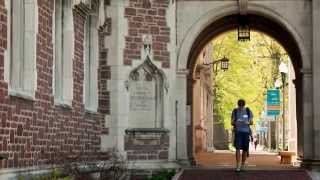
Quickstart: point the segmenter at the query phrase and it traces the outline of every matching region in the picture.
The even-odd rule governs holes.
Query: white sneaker
[[[246,168],[244,167],[246,167],[244,163],[242,166],[241,164],[241,171],[245,171]]]
[[[241,166],[239,165],[238,164],[235,171],[238,172],[242,171],[241,170]]]

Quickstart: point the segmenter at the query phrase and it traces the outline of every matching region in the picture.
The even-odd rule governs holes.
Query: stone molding
[[[192,47],[192,45],[201,32],[209,25],[219,17],[227,16],[233,14],[238,13],[239,9],[238,5],[222,5],[224,6],[214,8],[207,13],[202,15],[199,21],[195,22],[194,24],[188,31],[181,39],[184,39],[180,43],[177,53],[178,57],[177,64],[177,69],[183,69],[188,67],[188,60],[189,60],[188,56]],[[250,6],[248,6],[248,13],[257,14],[257,15],[270,17],[273,20],[275,20],[289,31],[291,35],[296,41],[301,53],[302,57],[302,62],[304,67],[310,67],[310,63],[308,54],[306,49],[302,42],[304,42],[298,33],[296,28],[286,19],[273,9],[271,9],[266,6],[259,4],[250,3]]]
[[[125,132],[127,134],[132,134],[134,135],[150,133],[157,134],[166,134],[170,132],[168,129],[162,128],[133,128],[129,129],[126,129]]]
[[[301,69],[300,72],[302,74],[305,76],[312,76],[312,72],[313,73],[311,69]]]
[[[248,0],[239,0],[238,4],[239,2],[239,11],[240,15],[246,15],[248,10]]]

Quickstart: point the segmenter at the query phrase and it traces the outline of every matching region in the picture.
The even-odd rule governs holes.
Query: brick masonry
[[[92,160],[98,157],[100,146],[100,136],[102,132],[107,133],[107,128],[103,127],[104,119],[104,114],[108,113],[100,104],[98,113],[86,113],[84,109],[83,98],[83,84],[84,76],[83,65],[84,17],[74,11],[75,47],[75,53],[73,61],[74,88],[72,108],[67,108],[56,106],[54,104],[52,81],[53,77],[53,55],[54,51],[52,41],[52,28],[54,1],[38,0],[38,20],[39,22],[37,38],[37,87],[35,95],[35,100],[28,100],[8,95],[8,84],[4,80],[4,52],[7,48],[7,13],[5,7],[4,0],[0,0],[0,105],[0,154],[8,155],[8,160],[4,160],[0,161],[0,168],[12,168],[33,166],[56,163],[61,154],[66,155],[86,154]],[[99,83],[99,95],[100,100],[104,91],[102,84],[109,77],[102,76],[100,70]]]
[[[137,133],[139,134],[131,133],[127,133],[125,136],[125,150],[127,153],[127,159],[130,160],[167,160],[168,158],[169,139],[169,135],[166,133],[157,134],[151,133],[141,133],[143,134]]]
[[[162,62],[162,68],[170,68],[170,54],[167,48],[170,41],[170,29],[167,25],[166,15],[170,0],[129,0],[129,5],[125,9],[124,15],[127,19],[128,25],[128,34],[125,38],[124,61],[124,65],[131,65],[133,59],[141,59],[142,37],[143,34],[152,34],[152,45],[154,60]]]

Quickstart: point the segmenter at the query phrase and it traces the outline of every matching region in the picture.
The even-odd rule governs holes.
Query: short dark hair
[[[245,100],[241,99],[239,99],[237,104],[239,105],[237,106],[245,106]]]

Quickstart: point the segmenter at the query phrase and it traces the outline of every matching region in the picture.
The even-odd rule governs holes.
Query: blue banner
[[[280,114],[280,93],[279,89],[271,89],[267,90],[267,115],[270,116],[275,116]]]
[[[267,106],[281,105],[280,104],[280,94],[279,89],[270,89],[268,90],[267,91]]]

